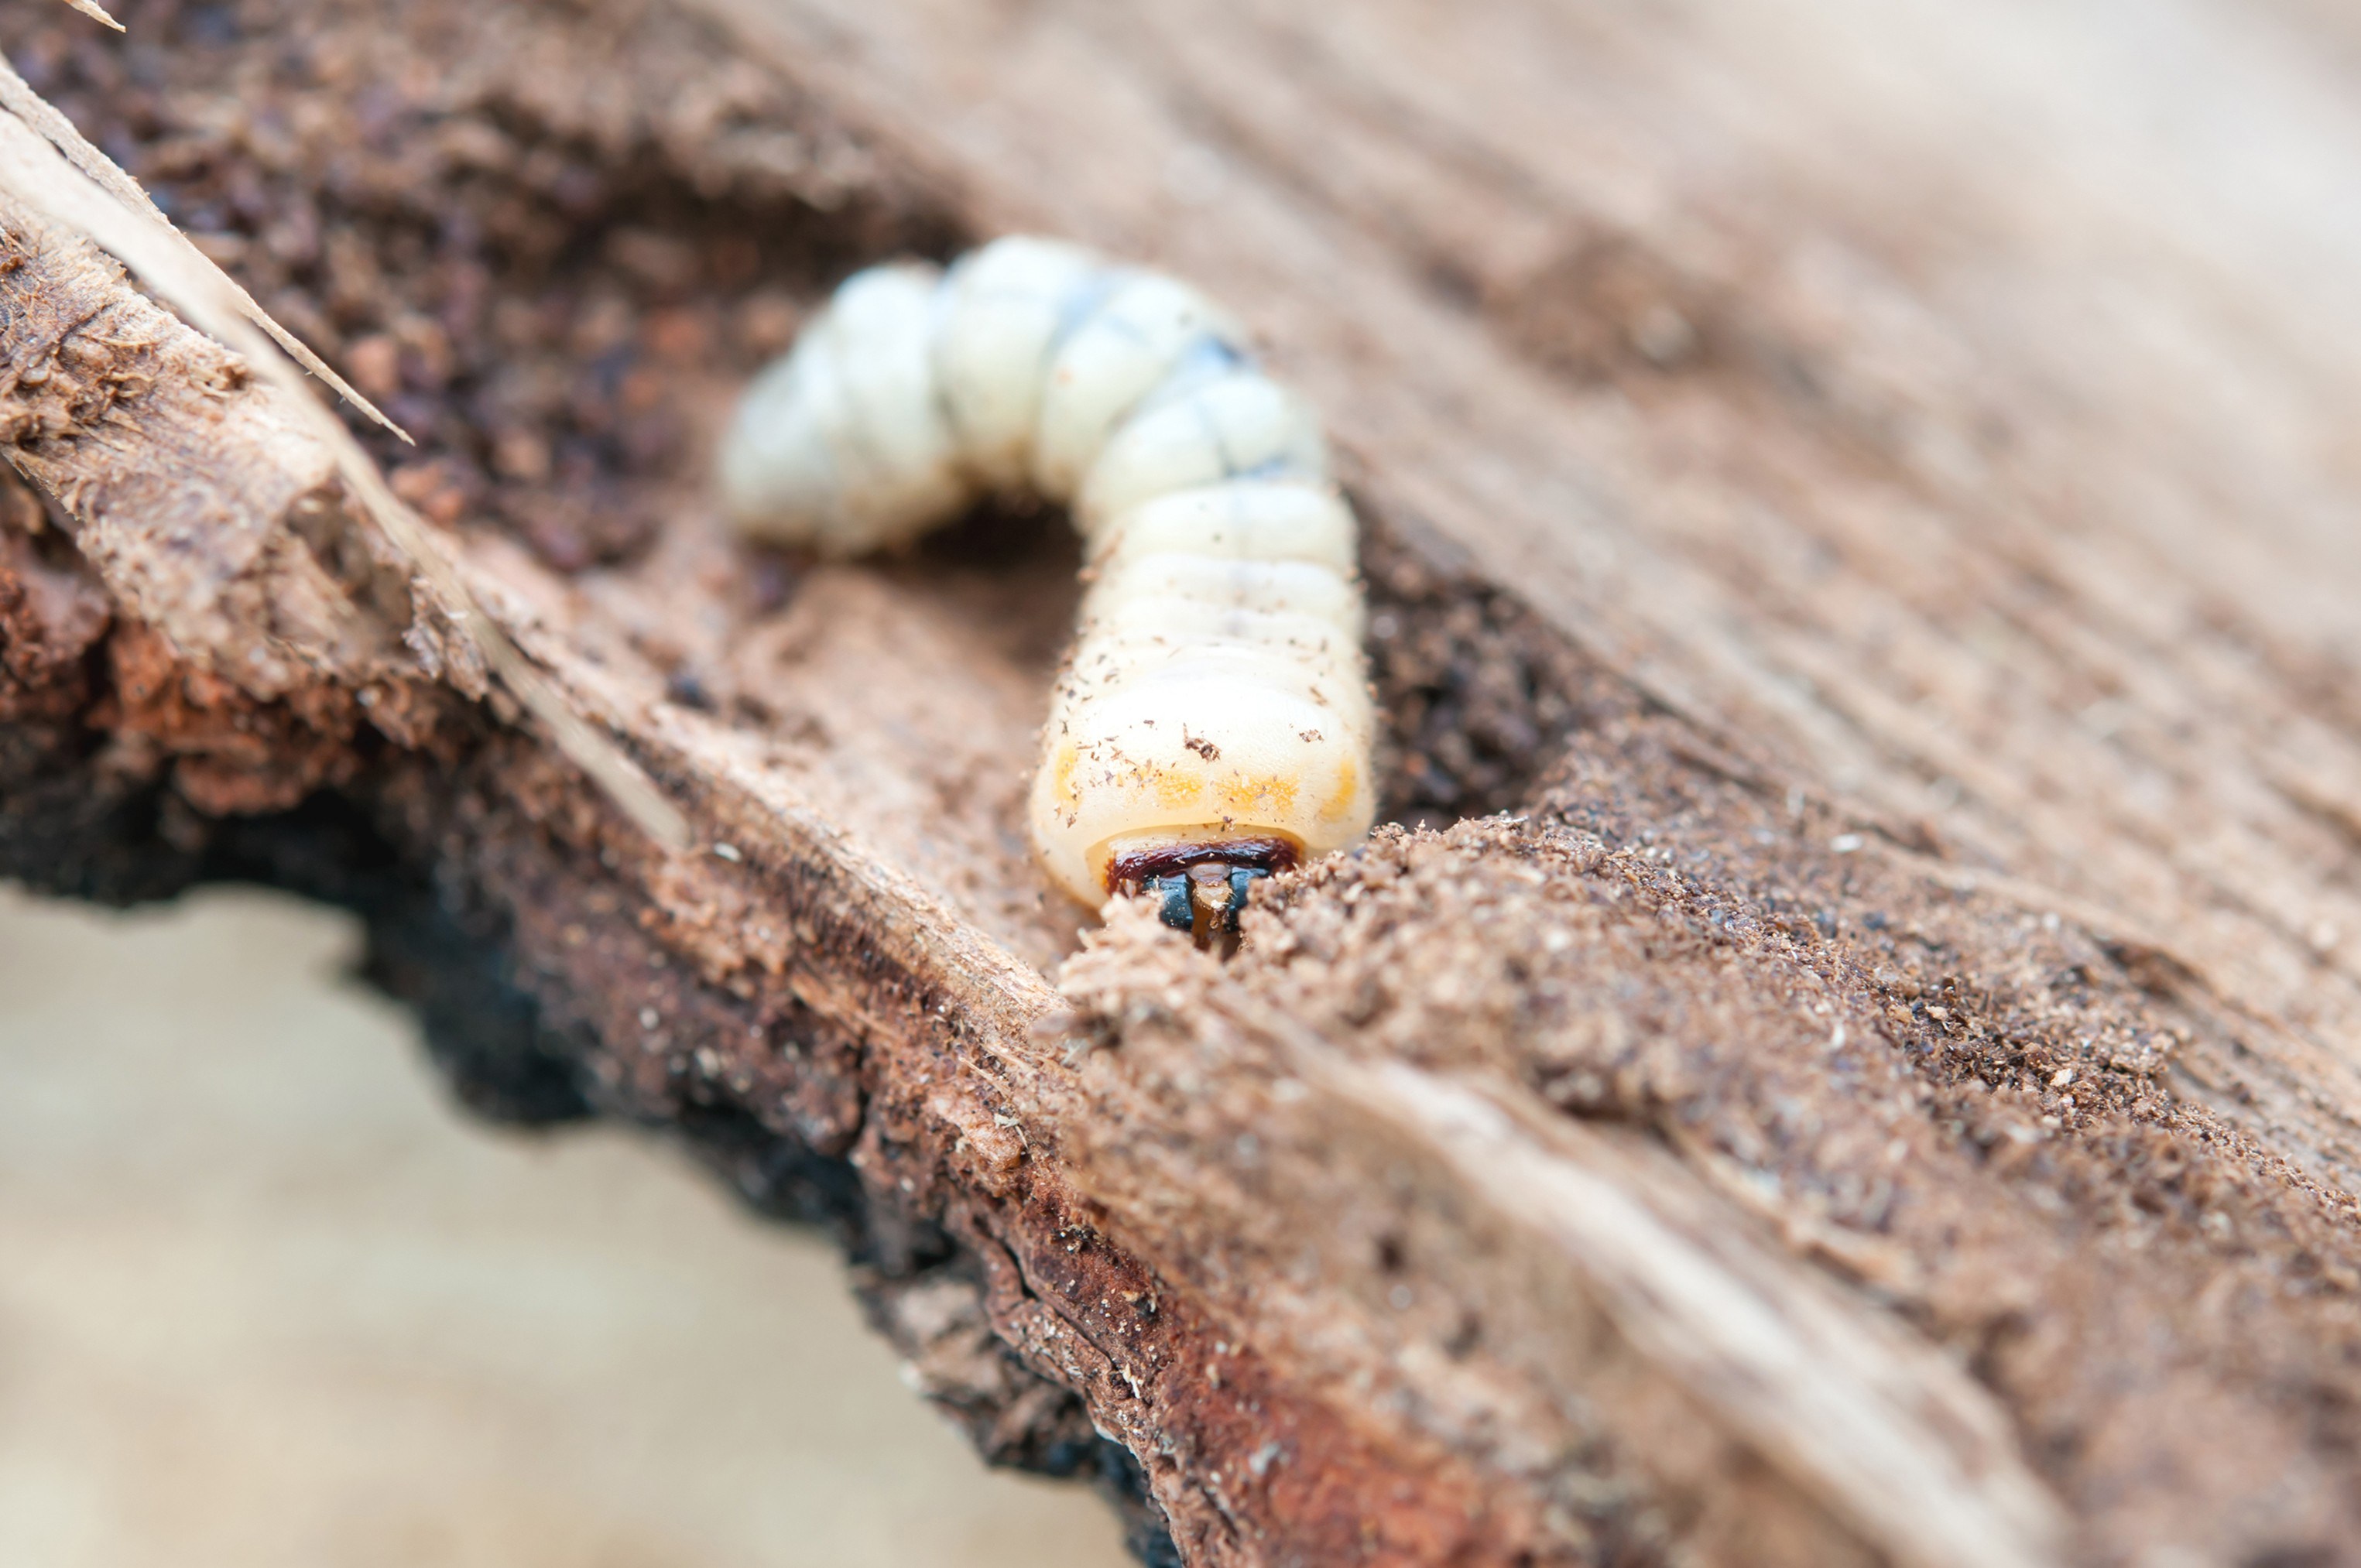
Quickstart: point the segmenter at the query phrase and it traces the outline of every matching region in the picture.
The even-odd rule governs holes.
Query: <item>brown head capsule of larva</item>
[[[842,554],[879,547],[946,521],[986,492],[1023,488],[1069,507],[1084,541],[1089,582],[1075,643],[1055,691],[1030,803],[1031,833],[1046,871],[1064,890],[1095,908],[1117,894],[1155,897],[1163,918],[1210,943],[1231,937],[1252,881],[1356,840],[1372,817],[1371,733],[1354,519],[1330,482],[1324,441],[1310,408],[1255,366],[1237,323],[1185,284],[1052,241],[1011,236],[967,255],[946,270],[900,264],[859,273],[746,393],[720,451],[721,492],[744,532]]]

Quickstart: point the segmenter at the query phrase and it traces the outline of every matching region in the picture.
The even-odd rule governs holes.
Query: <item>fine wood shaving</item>
[[[118,32],[126,31],[124,26],[93,0],[66,0],[67,4],[78,12],[95,20]]]

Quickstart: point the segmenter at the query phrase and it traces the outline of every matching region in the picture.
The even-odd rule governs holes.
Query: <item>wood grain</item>
[[[751,97],[732,38],[774,72],[776,136],[849,137],[838,174],[730,209],[749,231],[794,212],[806,258],[1041,227],[1169,266],[1235,304],[1330,416],[1369,526],[1374,663],[1395,719],[1389,799],[1462,801],[1261,894],[1226,968],[1125,916],[1086,938],[1027,862],[1018,803],[1071,565],[1048,546],[803,571],[784,607],[759,601],[691,472],[644,553],[567,576],[489,528],[454,535],[477,596],[584,715],[619,739],[697,825],[691,854],[647,844],[511,714],[455,702],[421,672],[372,697],[432,723],[346,722],[334,765],[310,775],[490,951],[600,1108],[683,1132],[760,1200],[844,1226],[877,1312],[987,1449],[1038,1464],[1079,1422],[1123,1444],[1170,1539],[1191,1563],[2346,1562],[2360,1495],[2361,1235],[2356,1235],[2361,718],[2346,693],[2354,646],[2352,191],[2361,142],[2336,23],[2307,10],[1794,7],[1768,15],[1381,0],[1338,17],[1295,5],[705,0],[728,31],[617,3],[584,13],[631,48],[592,51],[555,7],[390,25],[404,59],[535,60],[530,84],[468,79],[500,115],[719,191],[741,177],[686,144],[590,132],[542,106],[558,58],[591,104]],[[105,551],[92,481],[192,465],[170,393],[17,425],[17,465],[53,495],[118,620],[103,667],[31,656],[68,625],[4,617],[16,709],[74,712],[111,761],[51,729],[3,784],[11,868],[71,886],[156,845],[361,902],[223,780],[286,694],[171,684],[206,655],[142,607],[142,554]],[[67,239],[18,227],[8,319],[60,323],[13,365],[0,412],[38,406],[23,368],[134,294]],[[963,1372],[922,1323],[946,1291],[995,1334],[1006,1362]],[[253,473],[232,512],[256,537],[284,538],[297,464]],[[49,817],[62,778],[172,808]],[[398,642],[403,609],[336,555],[353,613]],[[253,388],[224,412],[223,451],[277,417]],[[718,409],[730,377],[701,367],[674,394]],[[14,824],[71,821],[63,863]]]

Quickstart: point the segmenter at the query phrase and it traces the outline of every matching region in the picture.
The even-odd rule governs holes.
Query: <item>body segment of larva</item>
[[[1186,285],[1055,242],[1015,236],[970,254],[948,269],[901,264],[858,274],[747,391],[720,452],[723,499],[746,533],[843,555],[907,540],[991,491],[1027,490],[1068,506],[1085,541],[1086,592],[1076,642],[1058,683],[1030,804],[1032,834],[1046,868],[1060,886],[1093,907],[1121,891],[1158,896],[1166,919],[1206,933],[1230,926],[1248,879],[1354,841],[1372,818],[1371,730],[1353,517],[1329,480],[1325,442],[1307,404],[1257,368],[1235,323]]]

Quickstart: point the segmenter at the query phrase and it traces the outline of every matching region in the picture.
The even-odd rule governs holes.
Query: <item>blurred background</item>
[[[0,886],[0,1564],[12,1568],[732,1568],[743,1564],[953,1564],[1106,1568],[1126,1562],[1114,1517],[1088,1490],[988,1470],[897,1378],[894,1354],[861,1323],[833,1251],[818,1237],[755,1221],[661,1146],[613,1128],[524,1135],[472,1123],[445,1102],[403,1012],[346,978],[360,939],[350,918],[267,893],[221,889],[128,916],[41,901]]]

